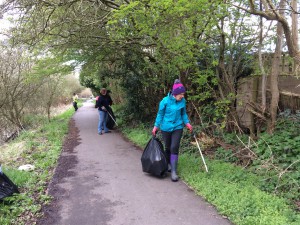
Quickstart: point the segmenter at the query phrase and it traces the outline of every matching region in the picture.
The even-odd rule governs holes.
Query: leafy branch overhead
[[[122,117],[129,125],[152,124],[157,111],[159,100],[171,90],[174,80],[179,78],[188,90],[186,94],[188,114],[199,136],[211,141],[206,154],[251,168],[257,174],[265,176],[270,185],[263,183],[260,188],[286,197],[289,189],[294,191],[288,198],[294,201],[299,197],[298,148],[297,130],[285,131],[291,126],[298,123],[291,118],[286,119],[287,127],[283,127],[280,117],[282,111],[291,106],[294,114],[299,108],[299,95],[291,92],[292,86],[297,91],[300,61],[299,52],[298,24],[299,18],[298,4],[296,0],[262,0],[258,1],[250,0],[225,1],[221,0],[46,0],[39,1],[22,0],[7,0],[2,2],[0,16],[10,16],[15,25],[6,31],[9,39],[1,43],[0,66],[0,114],[20,129],[24,128],[25,112],[46,110],[50,121],[50,108],[56,98],[66,102],[64,91],[70,92],[66,84],[67,76],[80,67],[79,81],[82,85],[91,89],[94,95],[98,95],[100,88],[105,87],[110,90],[115,103],[122,105]],[[281,90],[282,78],[293,78],[287,94]],[[186,149],[190,142],[182,144],[183,151],[192,152],[191,148]],[[244,145],[234,142],[232,136]],[[248,140],[256,140],[252,143],[245,144]],[[81,90],[75,84],[73,90]],[[45,98],[43,92],[49,93]]]

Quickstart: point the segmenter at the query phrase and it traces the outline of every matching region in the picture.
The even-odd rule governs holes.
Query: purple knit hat
[[[179,79],[176,79],[173,86],[172,93],[174,95],[176,95],[181,94],[186,92],[186,90],[182,83],[181,83]]]

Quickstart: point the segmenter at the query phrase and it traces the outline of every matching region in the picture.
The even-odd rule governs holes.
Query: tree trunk
[[[278,22],[277,26],[277,30],[276,35],[277,33],[276,48],[274,54],[274,56],[272,62],[270,78],[270,87],[271,95],[270,112],[271,118],[269,119],[268,124],[267,130],[270,135],[274,131],[276,123],[277,113],[279,98],[278,78],[280,71],[280,65],[282,49],[283,30],[283,26],[281,22]],[[280,3],[280,8],[284,8],[285,4],[285,0],[281,0]],[[285,13],[281,10],[280,12],[281,16],[285,16],[282,14]]]
[[[261,89],[262,93],[261,96],[262,100],[261,104],[262,112],[264,115],[266,108],[266,77],[267,77],[265,72],[263,64],[262,53],[263,37],[263,19],[264,18],[260,17],[260,29],[259,40],[258,53],[259,65],[260,71],[262,75],[261,84]],[[262,4],[260,1],[260,10],[262,10]]]
[[[230,77],[226,69],[225,62],[225,53],[226,49],[225,38],[226,40],[224,29],[224,19],[225,18],[221,19],[220,36],[220,45],[219,62],[218,66],[220,73],[220,79],[221,79],[223,84],[222,87],[223,88],[225,89],[225,94],[223,89],[223,93],[227,96],[230,93],[235,93],[234,86],[232,79],[228,78]]]
[[[251,99],[252,97],[251,101],[254,103],[258,102],[257,101],[258,95],[258,91],[259,81],[258,77],[254,77],[253,79],[252,88],[252,92]],[[255,116],[252,112],[250,115],[250,135],[252,139],[253,137],[253,140],[256,136],[256,129]]]
[[[299,53],[299,47],[298,40],[299,42],[298,27],[298,21],[297,4],[297,0],[292,0],[291,6],[292,8],[292,16],[291,14],[292,22],[292,38],[294,47],[297,53],[298,51]],[[297,73],[297,63],[294,59],[294,69],[293,67],[294,73],[298,74]]]
[[[283,31],[285,35],[286,43],[288,50],[290,56],[294,59],[295,65],[295,66],[299,68],[300,62],[300,53],[298,49],[298,43],[293,40],[292,32],[290,26],[281,9],[284,9],[285,5],[288,1],[280,1],[279,6],[275,6],[270,2],[272,1],[261,1],[264,5],[264,11],[260,10],[260,11],[255,10],[256,1],[252,0],[249,0],[250,10],[244,9],[248,12],[254,15],[258,15],[263,17],[267,19],[268,20],[274,20],[281,23]],[[296,4],[296,0],[293,0],[292,4],[292,8],[294,13],[298,14],[300,14],[296,12],[297,8],[294,8],[293,5],[298,4]],[[277,10],[279,10],[279,14],[278,15]],[[297,33],[296,29],[294,33]]]

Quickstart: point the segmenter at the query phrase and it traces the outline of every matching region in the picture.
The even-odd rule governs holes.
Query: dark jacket
[[[96,102],[95,108],[98,108],[98,110],[103,111],[107,111],[108,108],[109,110],[110,105],[109,107],[110,103],[110,98],[109,98],[105,95],[100,95],[97,101]]]
[[[113,103],[113,102],[109,94],[107,93],[105,96],[108,100],[109,105],[111,106]]]

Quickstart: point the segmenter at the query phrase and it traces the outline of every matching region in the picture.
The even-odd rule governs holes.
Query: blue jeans
[[[104,128],[104,132],[108,132],[109,131],[107,127],[106,128],[106,124],[108,113],[104,111],[98,110],[99,114],[98,130],[98,133],[102,132],[102,127]]]

